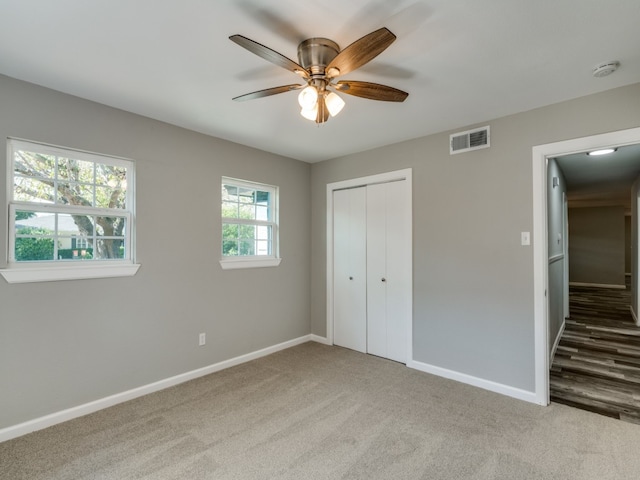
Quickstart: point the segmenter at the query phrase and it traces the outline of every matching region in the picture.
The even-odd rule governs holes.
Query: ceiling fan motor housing
[[[300,65],[310,72],[312,76],[318,75],[325,76],[325,67],[337,56],[340,51],[339,46],[334,41],[324,38],[310,38],[300,43],[298,47],[298,57]]]

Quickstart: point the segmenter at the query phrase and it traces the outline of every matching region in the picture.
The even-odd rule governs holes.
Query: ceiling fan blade
[[[233,98],[232,100],[237,101],[243,101],[265,97],[290,91],[299,89],[305,87],[306,85],[293,84],[289,85],[275,87],[253,92],[239,96]]]
[[[228,39],[239,45],[251,52],[272,63],[288,70],[304,78],[309,78],[309,74],[302,66],[279,53],[263,45],[241,35],[232,35]]]
[[[364,98],[375,100],[395,102],[402,102],[408,97],[408,93],[392,87],[369,82],[357,81],[340,81],[333,85],[339,92]]]
[[[325,72],[331,72],[335,67],[340,72],[332,76],[344,75],[358,68],[367,63],[384,51],[390,45],[395,41],[396,37],[391,31],[383,27],[357,40],[341,51],[327,66]]]

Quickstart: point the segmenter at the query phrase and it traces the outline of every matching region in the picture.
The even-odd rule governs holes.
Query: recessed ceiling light
[[[602,149],[593,151],[586,153],[590,156],[597,156],[610,154],[616,151],[618,149],[616,148],[605,148],[607,149]]]

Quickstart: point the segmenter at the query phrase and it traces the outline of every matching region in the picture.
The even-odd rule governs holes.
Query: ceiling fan
[[[345,104],[338,92],[374,100],[401,102],[407,98],[408,93],[389,86],[369,82],[345,80],[335,81],[337,77],[347,74],[369,62],[385,50],[397,38],[391,31],[383,27],[357,40],[343,50],[333,41],[325,38],[312,38],[302,41],[298,46],[298,63],[263,45],[241,35],[233,35],[228,38],[232,41],[253,53],[274,64],[293,72],[306,81],[306,84],[291,84],[261,90],[235,97],[234,101],[242,101],[264,97],[301,89],[298,99],[302,116],[319,124],[326,122],[330,116],[336,116]]]

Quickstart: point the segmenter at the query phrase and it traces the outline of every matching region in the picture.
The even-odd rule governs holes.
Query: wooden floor
[[[640,328],[636,326],[629,309],[630,301],[630,290],[589,287],[572,287],[570,289],[570,317],[566,321],[565,330],[556,352],[550,372],[550,389],[552,401],[591,411],[630,422],[640,424]]]

